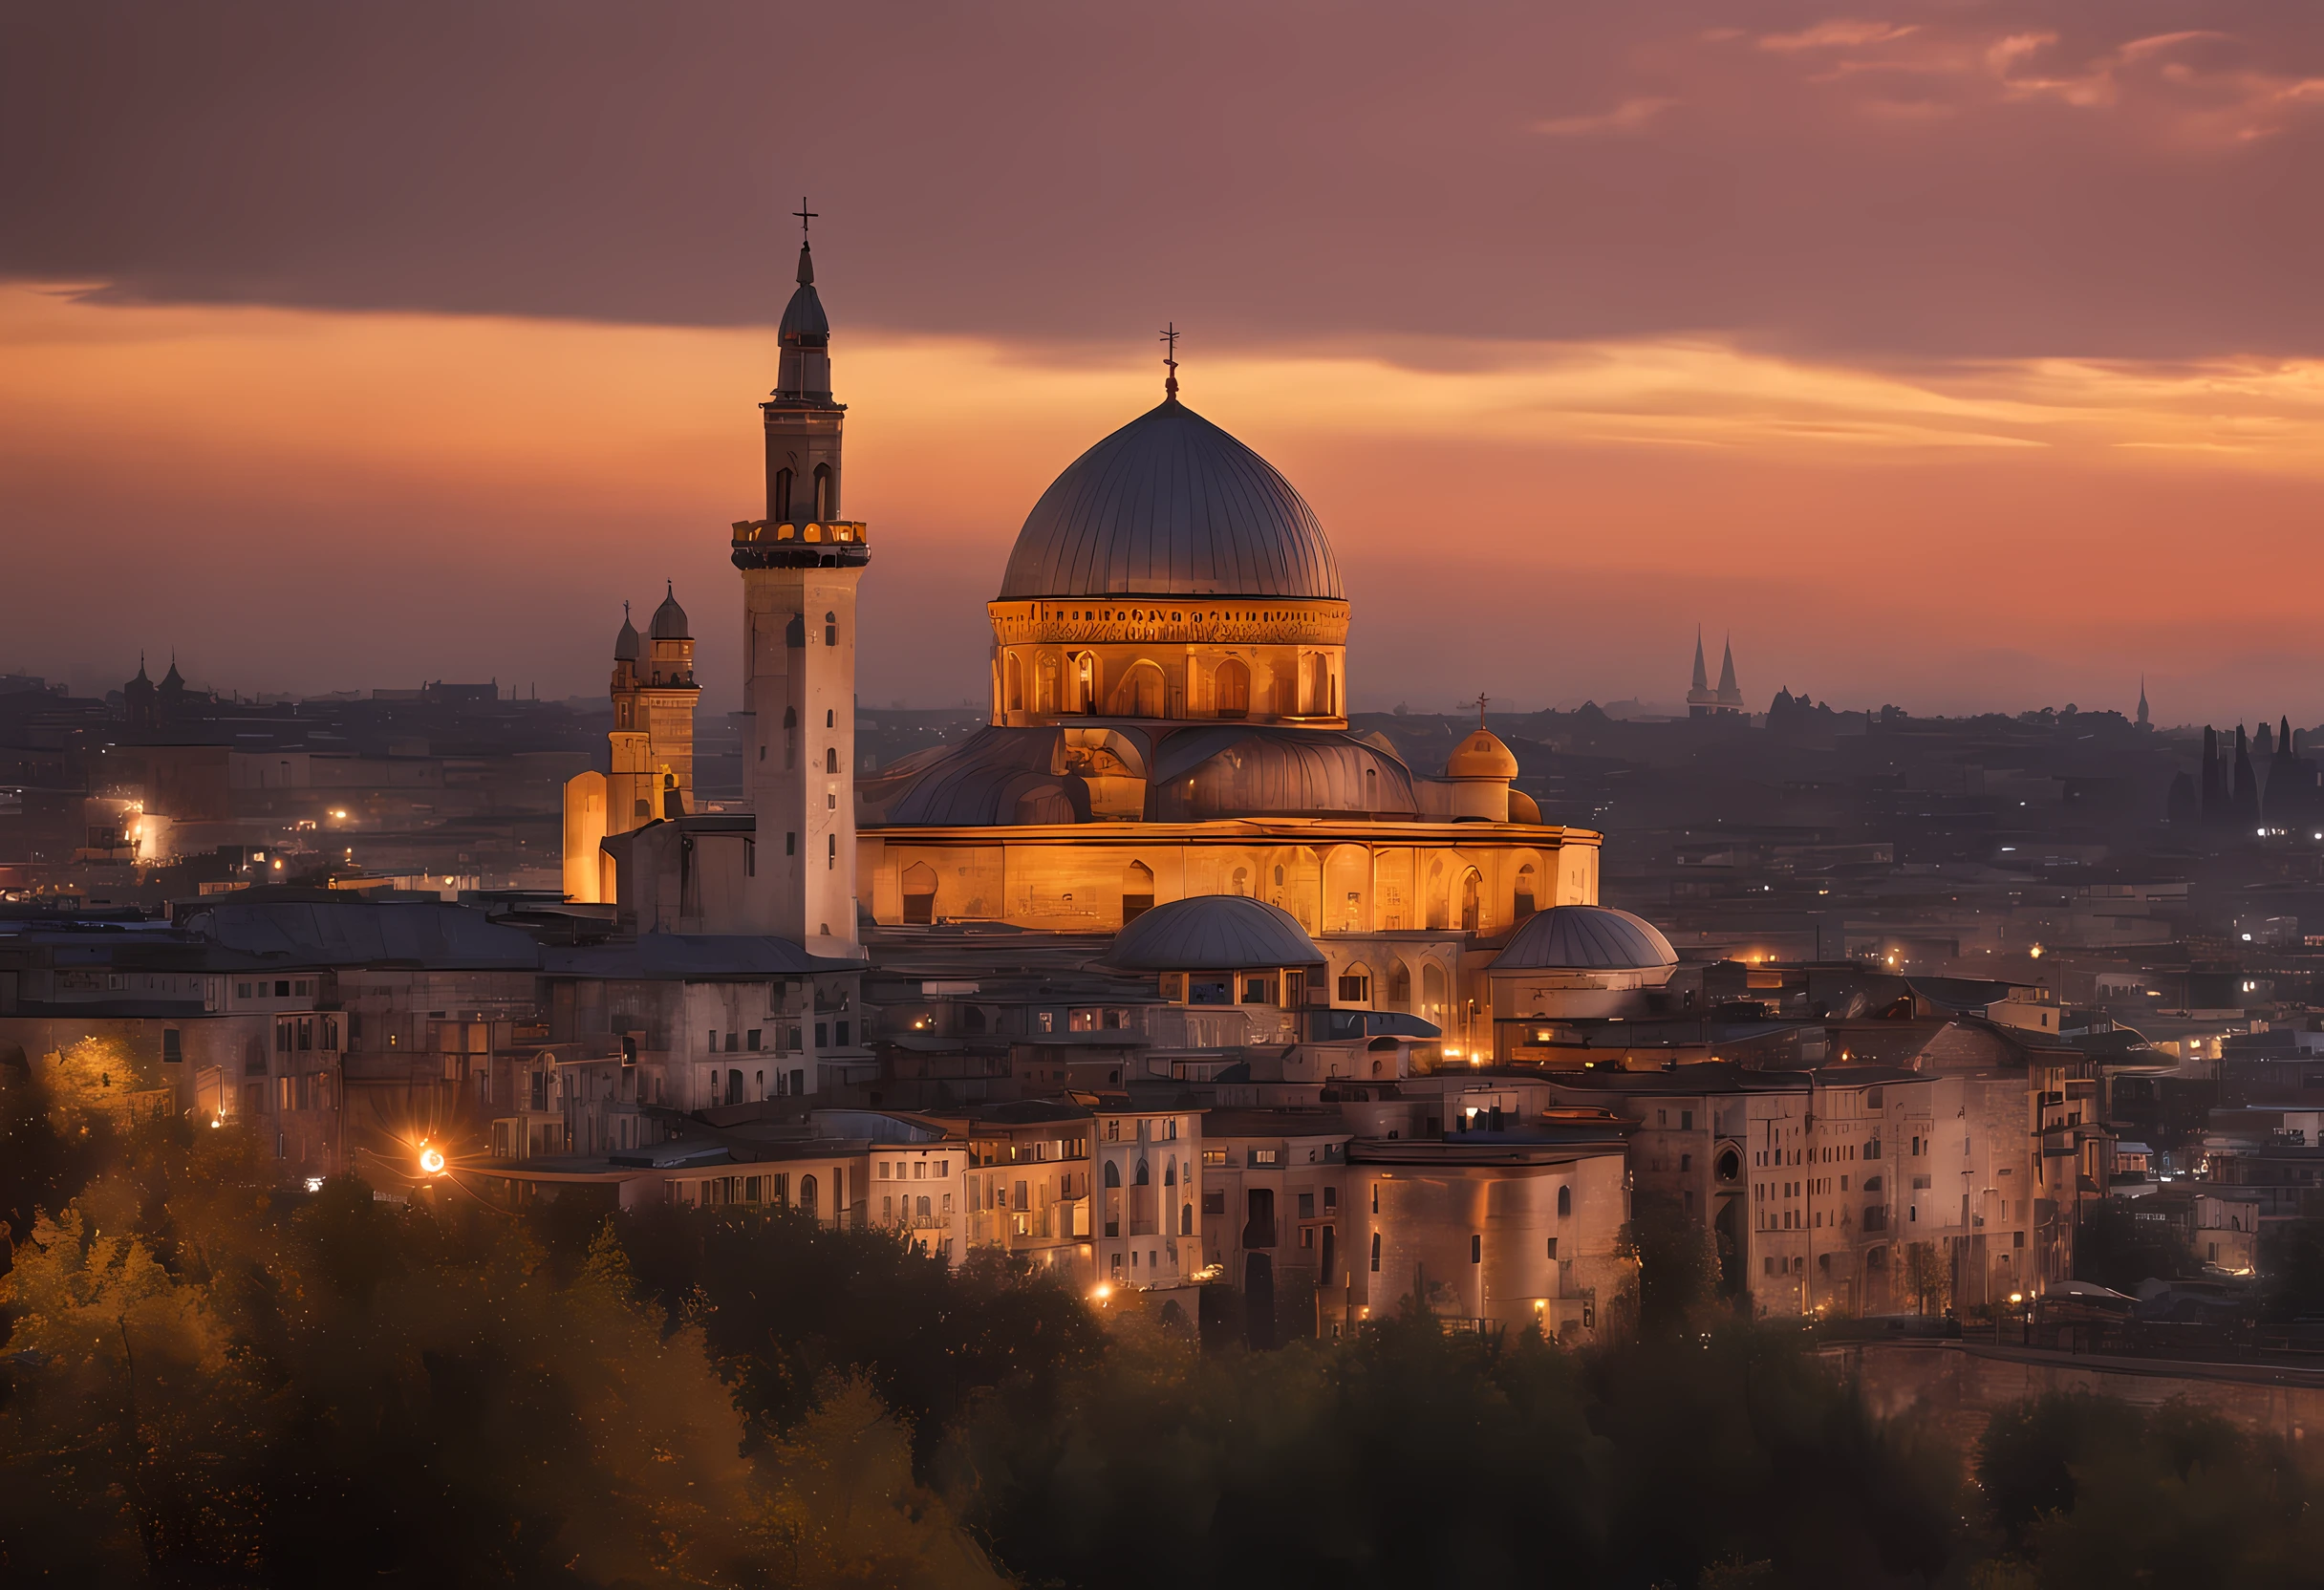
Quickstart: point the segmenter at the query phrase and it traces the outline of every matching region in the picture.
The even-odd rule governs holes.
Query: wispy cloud
[[[1551,137],[1583,137],[1630,134],[1642,131],[1678,101],[1674,97],[1642,97],[1625,99],[1613,109],[1604,113],[1556,118],[1534,122],[1531,130]]]
[[[1763,34],[1757,41],[1759,48],[1779,54],[1838,49],[1863,48],[1901,40],[1919,32],[1918,25],[1897,25],[1877,21],[1834,18],[1795,32]]]

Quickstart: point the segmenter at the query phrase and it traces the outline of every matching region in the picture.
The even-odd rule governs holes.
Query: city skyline
[[[1297,12],[789,22],[792,111],[772,136],[725,87],[776,22],[705,9],[661,38],[654,73],[620,79],[638,25],[588,11],[541,34],[513,8],[477,22],[474,49],[437,52],[426,17],[281,19],[262,6],[201,30],[163,20],[118,36],[98,14],[17,22],[16,62],[104,59],[101,84],[66,69],[11,80],[3,116],[75,129],[69,161],[3,177],[19,226],[0,253],[1,448],[24,573],[5,666],[118,683],[141,645],[226,688],[313,692],[442,677],[517,680],[556,697],[595,691],[623,598],[713,591],[757,465],[746,406],[768,387],[797,193],[808,191],[857,410],[858,504],[897,552],[866,606],[865,699],[936,704],[978,694],[986,651],[962,591],[984,593],[1043,482],[1159,395],[1158,329],[1178,326],[1187,402],[1274,458],[1317,507],[1344,562],[1366,655],[1349,702],[1675,700],[1694,625],[1736,633],[1746,687],[1925,713],[2131,705],[2143,674],[2162,722],[2324,717],[2324,651],[2300,620],[2318,444],[2312,224],[2275,202],[2318,139],[2314,27],[2270,7],[2231,8],[2189,32],[2160,8],[1956,9],[1871,20],[1762,6],[1616,19],[1451,13],[1439,48],[1385,25],[1318,30]],[[712,702],[738,672],[735,634],[701,637]],[[1192,45],[1203,60],[1199,115],[1164,63]]]

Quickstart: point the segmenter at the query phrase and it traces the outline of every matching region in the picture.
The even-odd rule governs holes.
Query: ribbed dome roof
[[[1517,932],[1491,966],[1496,971],[1534,969],[1617,970],[1651,970],[1676,966],[1679,957],[1664,935],[1647,921],[1627,912],[1603,907],[1570,905],[1555,907],[1533,914]]]
[[[1481,727],[1464,740],[1448,760],[1445,770],[1446,777],[1456,779],[1515,779],[1519,771],[1517,761],[1504,743],[1487,730]]]
[[[1061,474],[1032,508],[1012,551],[999,596],[1002,601],[1060,596],[1204,595],[1342,599],[1344,592],[1328,542],[1312,509],[1280,472],[1234,437],[1172,398],[1098,442]]]
[[[680,639],[691,638],[688,618],[683,609],[675,599],[673,587],[655,613],[651,626],[651,636],[656,639]]]
[[[1181,899],[1146,911],[1119,932],[1105,964],[1126,971],[1206,971],[1322,965],[1325,958],[1294,916],[1279,908],[1250,897],[1237,895],[1202,895]]]

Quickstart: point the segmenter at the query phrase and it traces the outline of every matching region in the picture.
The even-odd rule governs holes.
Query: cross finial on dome
[[[1481,693],[1475,700],[1479,710],[1479,727],[1481,731],[1486,728],[1486,708],[1490,698],[1487,695]]]
[[[811,220],[819,216],[819,212],[814,212],[807,208],[807,199],[803,195],[801,210],[790,213],[802,220],[803,242],[807,239],[810,228]]]
[[[1176,332],[1173,321],[1167,325],[1165,330],[1157,338],[1166,344],[1166,356],[1164,361],[1169,373],[1165,378],[1166,400],[1174,401],[1178,391],[1178,384],[1175,373],[1178,364],[1174,357],[1175,343],[1179,335]]]

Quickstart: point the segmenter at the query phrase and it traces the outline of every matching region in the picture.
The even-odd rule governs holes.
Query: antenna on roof
[[[1164,362],[1169,372],[1165,382],[1166,399],[1174,401],[1178,391],[1178,383],[1175,374],[1177,363],[1174,357],[1175,343],[1180,333],[1176,333],[1173,321],[1167,325],[1164,333],[1160,333],[1158,339],[1165,342],[1167,351]]]

